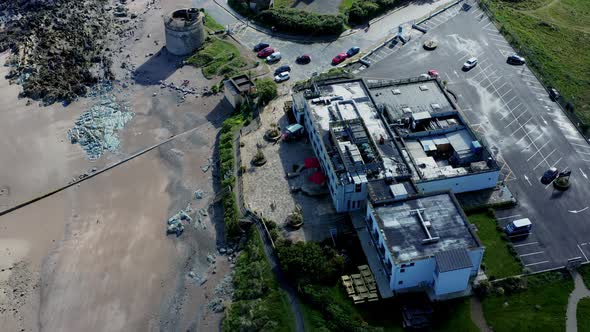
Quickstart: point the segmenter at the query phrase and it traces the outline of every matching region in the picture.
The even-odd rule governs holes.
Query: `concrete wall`
[[[475,248],[477,249],[473,249],[468,252],[473,266],[471,270],[471,276],[476,276],[480,268],[484,253],[484,248]]]
[[[425,286],[425,284],[432,285],[433,281],[433,273],[435,269],[435,259],[431,257],[404,263],[404,265],[393,266],[391,282],[391,288],[396,291],[402,290],[407,288],[411,288]],[[413,262],[414,266],[410,266]]]
[[[178,25],[173,23],[171,24],[168,23],[169,17],[165,17],[165,27],[166,49],[172,54],[182,56],[191,54],[201,46],[205,39],[205,30],[203,20],[205,16],[200,13],[197,20],[183,27],[179,27]]]
[[[439,296],[447,294],[466,290],[468,286],[471,269],[465,268],[466,269],[455,270],[442,273],[435,273],[434,278],[434,291],[437,296]]]
[[[495,187],[497,184],[500,171],[494,171],[450,178],[445,178],[425,181],[416,183],[419,193],[429,193],[449,190],[455,193],[459,193],[473,191]]]

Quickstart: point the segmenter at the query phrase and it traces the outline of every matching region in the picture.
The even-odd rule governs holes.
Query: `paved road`
[[[413,4],[391,13],[373,23],[368,31],[362,30],[356,30],[345,33],[343,37],[333,41],[320,42],[312,39],[306,40],[292,40],[266,34],[254,29],[230,14],[231,10],[223,0],[217,0],[218,4],[211,0],[194,0],[195,6],[202,7],[216,20],[221,24],[228,26],[233,30],[233,35],[243,44],[250,48],[262,41],[267,42],[274,48],[280,51],[284,59],[272,66],[274,68],[284,64],[292,65],[293,69],[291,73],[292,82],[309,78],[313,72],[321,72],[332,68],[330,62],[335,55],[348,49],[353,46],[359,46],[362,52],[367,50],[388,36],[396,33],[399,25],[427,15],[437,8],[453,1],[454,0],[439,0],[421,5]],[[296,57],[302,54],[309,54],[312,58],[312,63],[305,65],[299,65],[295,64]]]
[[[527,239],[512,239],[525,267],[535,271],[564,266],[568,259],[579,257],[586,263],[590,257],[590,162],[590,146],[574,127],[558,106],[549,99],[543,87],[526,66],[511,66],[506,63],[506,56],[515,52],[476,5],[468,11],[458,11],[456,15],[430,21],[425,27],[432,28],[422,37],[413,39],[394,54],[384,58],[361,72],[361,76],[381,78],[401,78],[420,75],[430,69],[437,69],[448,83],[448,88],[456,93],[465,116],[476,132],[483,136],[502,165],[502,178],[520,202],[515,209],[497,211],[499,220],[503,225],[517,218],[528,217],[534,224],[533,233]],[[540,183],[540,178],[545,170],[551,166],[572,171],[572,186],[567,192],[560,192]],[[473,70],[466,72],[461,71],[462,63],[471,56],[477,56],[480,62]],[[422,43],[428,39],[437,39],[440,45],[435,51],[429,52],[422,49]]]

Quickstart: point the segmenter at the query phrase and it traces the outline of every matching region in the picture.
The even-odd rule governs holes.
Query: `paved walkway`
[[[274,34],[263,28],[254,26],[241,17],[228,6],[226,0],[195,0],[195,6],[202,7],[216,20],[222,25],[229,26],[233,33],[234,37],[247,47],[250,48],[262,41],[268,42],[271,46],[282,53],[283,59],[276,66],[284,64],[293,64],[296,57],[304,53],[312,56],[312,62],[308,65],[296,65],[290,75],[294,81],[310,77],[313,72],[322,72],[332,67],[330,61],[335,55],[348,49],[353,46],[361,47],[361,52],[366,51],[379,44],[398,32],[398,26],[403,23],[410,22],[430,14],[440,7],[450,3],[455,0],[435,0],[429,3],[421,4],[411,4],[407,6],[393,11],[372,21],[370,29],[356,29],[348,30],[335,40],[328,40],[308,35],[299,37]]]
[[[590,292],[584,283],[582,278],[580,274],[576,271],[571,273],[574,279],[575,287],[570,295],[567,308],[566,317],[566,332],[577,332],[577,318],[576,314],[578,303],[581,299],[586,297],[590,297]]]

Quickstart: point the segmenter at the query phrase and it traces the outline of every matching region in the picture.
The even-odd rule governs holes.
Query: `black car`
[[[297,56],[296,62],[300,64],[307,64],[311,62],[311,56],[305,54],[298,57]]]
[[[277,68],[274,73],[275,76],[278,75],[283,72],[289,72],[291,71],[291,67],[288,65],[284,65]]]
[[[261,42],[254,46],[253,51],[258,52],[270,46],[268,43]]]
[[[514,55],[510,55],[507,59],[507,63],[509,64],[516,65],[524,65],[525,63],[525,59],[515,54]]]
[[[559,174],[559,172],[557,168],[553,167],[551,167],[544,173],[541,179],[541,183],[546,184],[548,184],[552,182]]]
[[[548,87],[549,95],[552,101],[556,101],[560,98],[560,94],[556,89],[552,87]]]

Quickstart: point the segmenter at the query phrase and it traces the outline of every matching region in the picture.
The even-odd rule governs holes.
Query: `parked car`
[[[296,62],[300,64],[307,64],[311,62],[311,56],[306,54],[297,57]]]
[[[263,58],[268,56],[274,53],[276,51],[273,48],[269,47],[267,47],[257,53],[257,56]]]
[[[269,47],[270,45],[268,43],[262,42],[257,44],[256,44],[253,49],[253,51],[258,52],[264,49]]]
[[[552,87],[548,87],[549,95],[552,101],[556,101],[560,98],[560,94],[556,89]]]
[[[552,167],[547,170],[546,170],[541,179],[541,183],[546,184],[548,184],[552,182],[559,174],[558,168]]]
[[[282,72],[274,77],[275,82],[279,83],[290,79],[290,75],[289,72]]]
[[[275,76],[283,72],[289,72],[291,71],[291,67],[288,65],[284,65],[277,68],[274,73]]]
[[[432,69],[427,72],[429,77],[436,78],[438,78],[439,74],[437,70]]]
[[[471,69],[477,65],[478,61],[476,57],[471,57],[473,58],[469,58],[464,64],[462,69],[465,71],[471,70]]]
[[[355,46],[356,47],[351,47],[346,53],[348,57],[351,57],[359,53],[360,52],[360,48]]]
[[[347,53],[340,53],[332,59],[332,65],[335,65],[339,64],[347,59],[348,57]]]
[[[531,221],[527,218],[523,218],[521,219],[515,220],[511,222],[504,227],[504,230],[508,236],[515,236],[520,235],[525,236],[529,234],[532,228],[532,225]]]
[[[274,52],[266,58],[266,61],[269,63],[273,63],[278,61],[281,60],[282,56],[280,52]]]
[[[514,55],[510,55],[507,59],[507,63],[509,64],[516,65],[524,65],[525,63],[525,59],[522,57],[515,54],[512,54]]]

